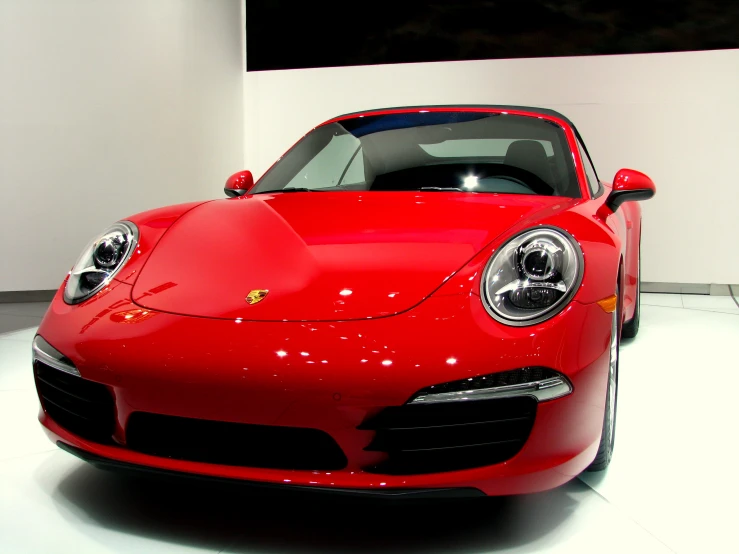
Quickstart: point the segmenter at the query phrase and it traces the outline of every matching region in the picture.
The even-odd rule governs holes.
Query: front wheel
[[[618,326],[620,309],[616,309],[612,315],[609,369],[606,402],[600,445],[595,459],[587,469],[587,471],[601,471],[607,468],[611,460],[614,446],[617,402],[618,382],[619,337]],[[615,295],[619,298],[618,288]]]

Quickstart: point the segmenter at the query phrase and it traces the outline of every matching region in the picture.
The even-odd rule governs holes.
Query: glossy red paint
[[[98,302],[90,302],[84,307],[67,305],[57,296],[38,334],[53,337],[55,347],[71,356],[84,378],[107,384],[116,398],[119,446],[98,445],[68,433],[43,414],[42,421],[56,439],[103,456],[139,464],[203,474],[262,481],[357,488],[390,487],[473,486],[493,495],[541,490],[562,484],[585,468],[594,455],[600,435],[608,360],[609,316],[597,305],[574,302],[551,322],[529,328],[506,328],[489,318],[476,295],[465,292],[435,295],[407,314],[368,321],[267,323],[187,317],[159,312],[130,324],[119,315],[135,310],[130,286],[119,284]],[[434,383],[533,364],[551,365],[566,373],[576,389],[572,396],[541,405],[535,428],[523,451],[510,462],[485,468],[428,475],[404,476],[380,476],[363,472],[360,467],[378,460],[378,454],[364,451],[373,433],[355,429],[367,416],[385,406],[403,404],[415,391]],[[124,427],[132,411],[146,411],[215,420],[319,428],[331,434],[350,459],[346,469],[332,472],[286,471],[223,466],[156,458],[125,449]],[[577,329],[582,341],[570,340],[572,329]],[[54,323],[62,319],[68,323],[62,329]]]
[[[64,303],[60,288],[38,332],[77,366],[83,378],[106,385],[116,398],[116,445],[97,444],[68,432],[41,410],[40,419],[51,438],[114,460],[197,474],[297,485],[348,488],[395,488],[474,487],[490,495],[540,491],[560,485],[587,468],[597,452],[605,404],[611,318],[596,302],[611,295],[621,282],[624,320],[633,316],[641,219],[639,204],[629,201],[614,212],[603,208],[612,188],[591,199],[571,127],[558,119],[572,144],[583,199],[458,193],[378,193],[264,194],[168,208],[131,217],[142,235],[137,251],[113,282],[90,300],[74,306]],[[531,365],[547,366],[567,376],[574,388],[569,396],[539,404],[533,430],[522,450],[507,462],[480,468],[429,474],[396,476],[366,473],[361,468],[379,461],[384,454],[364,450],[374,434],[355,427],[384,407],[403,405],[416,391],[432,385]],[[346,469],[331,472],[271,470],[184,461],[141,454],[126,448],[125,426],[134,411],[233,422],[321,429],[335,439],[349,460]],[[551,225],[568,231],[582,248],[585,262],[583,282],[570,304],[552,319],[527,327],[510,327],[490,318],[479,297],[481,273],[491,255],[511,236],[536,225]],[[250,306],[243,300],[251,289],[270,289],[266,301]]]
[[[626,192],[647,191],[652,195],[656,193],[656,188],[652,180],[648,176],[641,172],[629,169],[620,169],[617,173],[614,179],[612,190],[614,192]]]
[[[622,242],[621,254],[622,258],[621,284],[623,311],[623,320],[628,322],[634,315],[639,276],[641,227],[641,208],[638,202],[629,200],[643,200],[651,198],[656,192],[656,188],[653,182],[646,174],[630,169],[621,169],[616,174],[613,185],[606,184],[606,194],[602,195],[603,201],[596,210],[596,217],[606,221]]]
[[[610,211],[605,220],[611,228],[616,230],[621,243],[622,266],[621,275],[621,283],[623,314],[623,321],[628,321],[633,317],[635,310],[635,300],[638,288],[639,270],[639,258],[642,220],[640,203],[636,202],[626,202],[614,213]],[[611,190],[607,190],[608,195]],[[600,209],[604,209],[605,204]]]
[[[247,192],[254,184],[254,180],[251,172],[247,170],[243,170],[232,175],[227,179],[224,190],[229,197],[240,196]]]
[[[472,195],[461,192],[448,194],[408,192],[326,192],[319,195],[267,194],[248,196],[228,202],[214,202],[186,214],[177,222],[176,232],[165,235],[134,286],[133,299],[142,306],[168,312],[216,318],[279,321],[368,319],[401,313],[418,304],[498,236],[520,221],[532,223],[572,206],[577,200],[560,198],[516,195]],[[249,306],[244,298],[252,289],[269,289],[269,301]],[[160,294],[150,295],[146,293],[168,283],[173,285]]]
[[[134,222],[139,229],[139,241],[136,248],[128,262],[114,278],[115,280],[130,284],[134,283],[138,277],[140,272],[153,250],[169,227],[183,215],[204,202],[194,202],[166,207],[149,211],[129,217],[128,220]]]

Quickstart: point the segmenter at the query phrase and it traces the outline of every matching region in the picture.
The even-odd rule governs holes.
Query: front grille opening
[[[112,436],[115,429],[115,407],[114,398],[106,386],[82,378],[56,369],[36,360],[34,364],[34,376],[39,397],[45,411],[58,425],[72,433],[88,440],[104,444],[112,443]]]
[[[346,467],[347,460],[342,450],[329,434],[316,429],[231,423],[136,412],[130,416],[126,431],[127,448],[151,455],[176,459],[234,466],[300,470],[338,470]]]
[[[528,397],[431,404],[407,404],[402,406],[386,408],[360,426],[361,430],[373,430],[377,433],[365,450],[387,452],[387,459],[373,466],[364,468],[367,472],[395,475],[408,475],[452,471],[496,464],[508,460],[517,454],[526,442],[533,426],[537,407],[536,399]]]

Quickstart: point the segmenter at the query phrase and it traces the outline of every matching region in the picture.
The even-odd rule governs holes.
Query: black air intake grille
[[[366,450],[386,452],[389,458],[379,464],[363,469],[373,473],[404,475],[451,471],[491,465],[508,460],[520,451],[529,435],[535,418],[537,403],[535,399],[527,397],[455,402],[433,404],[411,404],[386,408],[358,428],[376,430],[376,435]]]
[[[236,466],[302,470],[336,470],[345,468],[347,460],[343,452],[330,435],[317,429],[256,425],[204,420],[137,412],[132,414],[127,425],[126,438],[128,448],[147,454],[184,460]]]
[[[83,438],[100,443],[111,443],[115,425],[115,406],[113,397],[106,386],[64,372],[48,366],[37,360],[34,364],[34,371],[37,390],[44,410],[61,427]]]

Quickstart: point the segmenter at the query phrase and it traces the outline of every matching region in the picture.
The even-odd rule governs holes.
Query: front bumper
[[[248,481],[162,469],[151,466],[139,465],[103,457],[69,445],[62,441],[58,441],[57,445],[63,450],[98,468],[135,474],[166,478],[170,477],[179,478],[193,478],[202,481],[231,484],[237,486],[244,485],[269,490],[295,490],[353,497],[393,499],[397,498],[410,499],[443,499],[466,498],[485,496],[482,491],[472,488],[436,488],[420,489],[402,488],[344,489],[336,487],[327,487],[291,485],[276,483]]]
[[[131,286],[116,282],[96,297],[78,306],[67,306],[58,294],[38,333],[73,362],[83,378],[106,385],[115,400],[115,426],[110,444],[87,440],[64,429],[42,409],[40,419],[51,439],[84,452],[86,456],[160,470],[267,483],[358,490],[474,488],[488,494],[512,494],[540,491],[560,485],[585,469],[595,456],[600,438],[606,390],[610,317],[595,304],[585,305],[574,302],[555,318],[528,328],[508,328],[489,318],[476,295],[433,296],[409,312],[392,317],[363,321],[331,322],[256,322],[206,319],[144,310],[130,300]],[[574,389],[571,395],[539,404],[531,433],[521,451],[508,461],[482,467],[416,475],[387,475],[363,470],[382,461],[384,454],[367,450],[375,431],[357,429],[385,407],[404,405],[417,391],[436,384],[534,365],[548,367],[567,376]],[[174,459],[135,451],[126,447],[126,429],[130,416],[138,412],[226,422],[319,429],[332,437],[348,459],[344,469],[328,471],[269,469]]]

